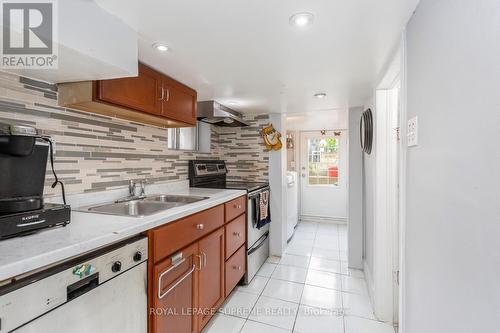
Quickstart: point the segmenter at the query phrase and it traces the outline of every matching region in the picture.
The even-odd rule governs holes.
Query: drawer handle
[[[233,269],[237,270],[241,270],[243,268],[240,266],[235,266],[237,265],[233,266]]]
[[[193,264],[192,268],[182,277],[175,282],[170,288],[163,293],[161,293],[161,285],[163,277],[177,267],[186,260],[182,259],[174,265],[165,271],[159,276],[158,281],[158,298],[161,299],[163,298],[171,292],[181,283],[193,273],[197,266]]]
[[[233,235],[237,237],[240,237],[241,235],[241,233],[239,232],[233,232]]]
[[[235,204],[234,207],[236,209],[240,209],[243,207],[239,204]]]
[[[197,230],[203,230],[204,228],[204,224],[197,224],[196,227]]]

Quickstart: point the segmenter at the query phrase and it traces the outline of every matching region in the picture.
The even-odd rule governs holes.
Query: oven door
[[[254,246],[258,240],[262,238],[265,234],[269,232],[270,223],[259,229],[255,226],[255,202],[259,196],[255,196],[255,194],[262,191],[261,189],[248,195],[247,210],[247,251]],[[269,189],[268,188],[264,188],[263,190]]]

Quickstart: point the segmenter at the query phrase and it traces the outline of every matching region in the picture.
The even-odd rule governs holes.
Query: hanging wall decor
[[[367,109],[361,116],[360,131],[361,146],[364,152],[368,154],[371,154],[373,142],[373,115],[371,109]]]
[[[271,123],[269,125],[263,128],[261,132],[261,134],[264,140],[266,146],[268,150],[280,150],[282,147],[281,137],[281,133],[276,130]]]

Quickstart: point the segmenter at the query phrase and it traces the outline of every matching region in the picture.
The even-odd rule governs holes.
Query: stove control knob
[[[119,261],[117,261],[113,263],[111,268],[112,272],[116,273],[121,271],[122,265],[123,264]]]
[[[137,251],[134,255],[133,258],[134,262],[138,262],[142,260],[143,256],[142,252],[141,251]]]

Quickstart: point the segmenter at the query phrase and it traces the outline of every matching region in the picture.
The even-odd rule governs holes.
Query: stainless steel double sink
[[[97,213],[109,215],[114,215],[132,217],[142,217],[152,215],[159,212],[208,199],[209,197],[194,196],[174,195],[161,194],[140,199],[134,199],[127,201],[117,202],[93,206],[84,207],[75,210],[83,212]]]

